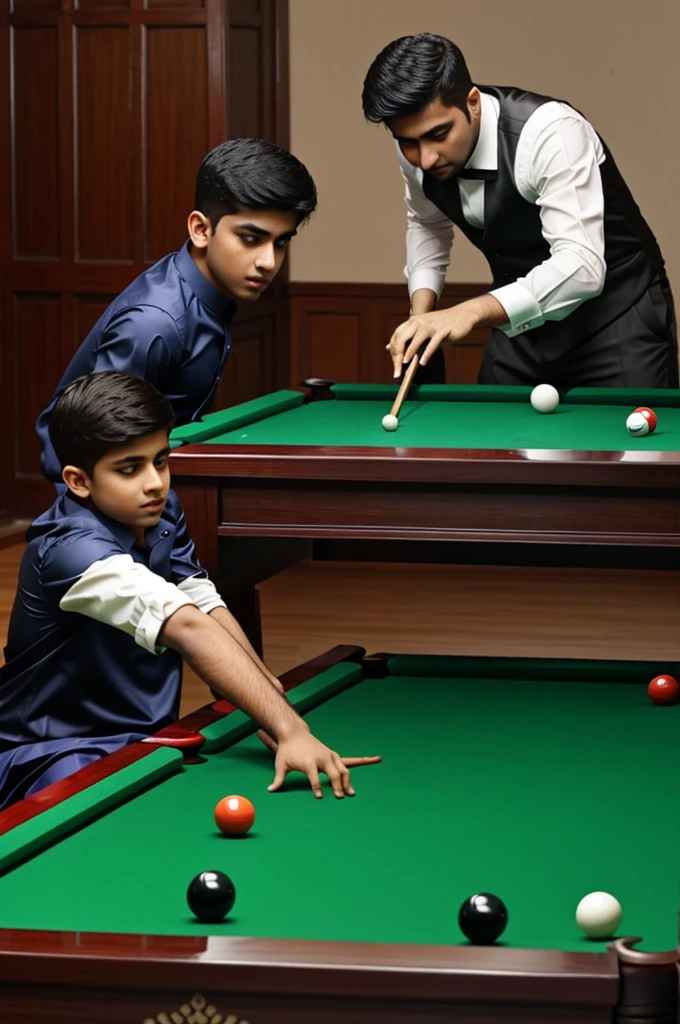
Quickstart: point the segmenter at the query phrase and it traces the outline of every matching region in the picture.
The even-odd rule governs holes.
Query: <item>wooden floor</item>
[[[276,576],[260,587],[266,660],[277,675],[338,643],[356,643],[370,650],[499,655],[680,660],[680,574],[660,571],[605,570],[313,562],[302,564]],[[22,545],[0,550],[0,646],[4,646]],[[185,713],[209,699],[208,690],[189,670],[186,674],[181,711]]]

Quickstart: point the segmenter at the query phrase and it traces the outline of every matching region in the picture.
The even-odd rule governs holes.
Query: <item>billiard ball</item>
[[[680,685],[676,679],[669,675],[660,675],[651,680],[648,687],[648,694],[653,703],[659,706],[669,706],[680,702]]]
[[[387,431],[391,432],[397,430],[399,423],[398,419],[395,415],[388,414],[383,417],[382,422],[382,427]]]
[[[506,906],[500,898],[489,893],[477,893],[468,898],[462,905],[459,912],[459,926],[464,935],[474,944],[489,944],[498,939],[505,929],[508,921],[508,914]]]
[[[234,905],[236,894],[235,888],[230,878],[225,874],[219,871],[212,870],[202,872],[193,878],[187,890],[187,900],[190,910],[201,922],[210,923],[219,922],[227,915]]]
[[[626,421],[626,428],[631,436],[645,436],[651,433],[656,429],[657,423],[657,418],[655,413],[650,409],[646,407],[638,407],[629,415]]]
[[[220,800],[213,811],[216,824],[222,833],[229,836],[238,836],[245,835],[253,825],[255,818],[255,809],[251,801],[244,797],[236,795],[230,795]]]
[[[530,397],[531,404],[536,411],[543,413],[549,413],[555,410],[559,404],[559,393],[556,388],[548,384],[542,384],[535,387],[532,391]]]
[[[652,433],[656,429],[658,422],[656,414],[650,407],[638,407],[633,411],[644,416],[649,425],[649,433]]]
[[[610,938],[615,934],[621,924],[622,916],[622,909],[618,900],[608,892],[595,891],[583,897],[576,908],[576,920],[579,926],[589,938]]]

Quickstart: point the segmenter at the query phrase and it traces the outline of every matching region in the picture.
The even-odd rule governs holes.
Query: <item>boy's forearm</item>
[[[242,628],[232,614],[225,608],[219,607],[210,612],[210,617],[235,640],[236,640],[257,666],[274,684],[278,686],[278,680],[270,671],[254,649]]]
[[[254,719],[279,742],[298,730],[308,728],[236,639],[209,616],[190,605],[182,607],[166,621],[159,637],[159,643],[178,651],[200,677],[211,687]]]

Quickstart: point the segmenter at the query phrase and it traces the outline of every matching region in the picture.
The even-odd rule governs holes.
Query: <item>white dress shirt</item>
[[[157,638],[166,620],[181,606],[192,604],[207,614],[216,607],[226,607],[211,580],[200,577],[189,577],[176,584],[167,581],[143,565],[134,561],[129,554],[119,554],[93,563],[70,588],[60,601],[60,608],[65,611],[79,613],[119,629],[133,637],[138,645],[153,654],[163,650],[157,646]]]
[[[517,144],[514,169],[515,186],[523,198],[539,206],[542,231],[550,250],[550,257],[514,282],[491,291],[508,314],[509,323],[500,328],[510,337],[543,324],[547,320],[562,320],[588,299],[601,293],[606,271],[604,255],[604,200],[599,166],[605,159],[603,147],[591,125],[575,109],[557,101],[549,101],[537,108],[524,125]],[[398,156],[406,186],[407,222],[406,240],[407,262],[405,269],[411,295],[422,287],[441,295],[449,262],[454,223],[423,194],[423,172],[407,162],[397,145]],[[480,134],[466,169],[497,170],[499,100],[495,97],[482,92]],[[472,227],[484,230],[484,182],[466,178],[457,180],[464,218]]]

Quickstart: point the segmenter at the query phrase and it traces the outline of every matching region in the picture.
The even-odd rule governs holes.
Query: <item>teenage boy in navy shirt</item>
[[[197,174],[195,208],[188,217],[189,239],[180,251],[165,257],[134,280],[111,304],[86,337],[64,373],[51,402],[36,424],[42,447],[42,464],[45,475],[54,482],[61,481],[61,470],[49,437],[49,423],[58,395],[69,382],[93,371],[116,370],[149,380],[171,402],[177,426],[198,418],[208,405],[222,373],[230,347],[230,327],[237,301],[256,301],[275,278],[284,261],[289,241],[317,206],[315,183],[302,163],[282,148],[258,139],[236,139],[216,147],[205,158]]]
[[[281,684],[264,666],[198,562],[179,502],[170,486],[168,434],[174,420],[171,405],[151,384],[139,378],[108,370],[77,379],[64,389],[50,419],[50,437],[67,489],[29,528],[0,680],[0,809],[37,791],[110,752],[160,730],[178,717],[182,656],[209,686],[255,719],[264,731],[261,737],[275,753],[275,778],[269,790],[279,790],[289,770],[306,772],[316,797],[322,796],[318,773],[328,774],[335,796],[354,795],[347,766],[372,762],[380,758],[342,759],[316,739],[283,697]]]

